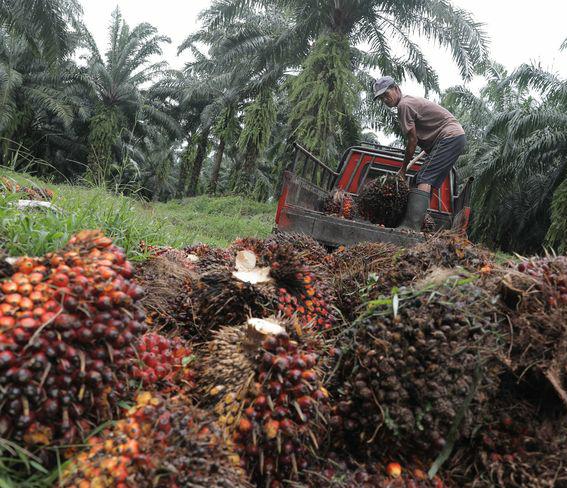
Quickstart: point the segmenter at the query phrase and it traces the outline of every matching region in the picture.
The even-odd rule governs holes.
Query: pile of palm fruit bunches
[[[307,236],[276,234],[266,239],[240,239],[224,250],[198,244],[181,250],[140,245],[147,259],[133,266],[119,247],[99,231],[82,231],[62,248],[44,256],[0,258],[0,434],[2,445],[19,446],[44,468],[58,473],[54,486],[85,488],[104,487],[540,487],[567,486],[567,258],[551,256],[498,262],[492,254],[457,236],[440,235],[407,250],[388,244],[363,244],[328,252]],[[5,466],[19,450],[1,448]]]
[[[324,213],[349,220],[364,220],[383,227],[394,228],[400,226],[406,211],[410,190],[406,181],[397,175],[390,174],[381,176],[366,183],[358,195],[354,195],[339,189],[333,190],[322,203],[322,209]],[[435,222],[431,216],[426,213],[422,227],[422,232],[430,233],[435,230]]]

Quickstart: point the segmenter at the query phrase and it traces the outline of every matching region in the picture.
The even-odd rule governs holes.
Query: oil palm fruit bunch
[[[179,329],[191,319],[184,304],[187,296],[191,291],[198,278],[197,270],[194,263],[180,250],[161,248],[146,260],[138,264],[136,271],[136,278],[146,291],[142,301],[148,313],[148,321],[151,325],[168,329],[172,328]]]
[[[326,249],[319,243],[311,237],[305,234],[299,233],[289,233],[279,232],[271,235],[265,240],[266,244],[291,245],[296,252],[301,256],[303,263],[309,266],[319,274],[327,268],[329,260],[329,255]]]
[[[256,482],[269,486],[278,486],[283,480],[298,479],[313,459],[312,450],[316,450],[321,433],[321,418],[325,418],[328,394],[320,382],[319,358],[312,350],[312,346],[306,339],[292,340],[282,323],[251,318],[246,327],[234,327],[222,329],[209,344],[210,352],[203,361],[203,376],[201,380],[206,392],[205,398],[213,404],[221,425],[225,426],[225,436],[232,441],[233,447],[240,457],[241,463]]]
[[[375,274],[371,289],[367,293],[369,301],[383,294],[390,294],[392,289],[410,285],[437,269],[441,268],[448,269],[459,267],[471,272],[479,272],[485,267],[493,263],[493,254],[479,246],[474,245],[466,239],[450,234],[438,234],[431,237],[426,241],[408,249],[401,248],[391,254],[391,258],[380,262],[381,270]]]
[[[492,399],[491,407],[482,418],[473,442],[460,446],[447,467],[451,472],[457,486],[489,486],[501,488],[538,487],[548,487],[563,486],[567,481],[567,468],[564,464],[567,448],[565,436],[567,429],[567,416],[559,398],[534,377],[525,376],[520,379],[515,375],[508,374],[504,377],[497,395]]]
[[[197,244],[195,245],[186,247],[182,250],[188,258],[194,262],[200,272],[204,273],[217,270],[231,265],[234,260],[234,257],[230,251],[231,250],[212,247],[206,244]]]
[[[563,307],[567,308],[567,256],[559,256],[557,257],[547,257],[538,259],[524,260],[516,266],[518,270],[537,280],[538,284],[536,285],[546,296],[546,305],[551,308]]]
[[[266,251],[263,257],[269,264],[271,277],[273,278],[278,289],[278,312],[290,319],[296,319],[300,326],[320,330],[329,330],[334,326],[336,319],[333,309],[335,298],[334,290],[322,278],[326,275],[319,277],[314,270],[303,262],[301,254],[297,253],[290,245],[281,245],[271,242],[266,244]]]
[[[342,190],[338,189],[328,195],[323,204],[323,212],[330,215],[334,215],[348,219],[352,219],[355,217],[357,210],[357,206],[352,196]]]
[[[142,290],[132,279],[132,268],[123,251],[112,244],[110,239],[95,231],[83,231],[72,238],[63,250],[47,255],[43,259],[23,257],[14,262],[15,274],[0,283],[0,367],[1,373],[0,434],[29,444],[59,442],[71,443],[92,427],[91,422],[105,420],[116,410],[118,401],[127,391],[127,376],[134,353],[134,340],[145,331],[145,314],[140,305]]]
[[[357,199],[358,210],[361,216],[372,223],[390,228],[397,227],[401,222],[405,214],[409,196],[409,187],[405,179],[397,175],[392,175],[388,174],[377,178],[366,184],[360,193]]]
[[[396,253],[400,252],[400,248],[391,243],[363,243],[345,248],[340,248],[331,255],[329,262],[329,268],[331,272],[330,281],[337,297],[337,307],[347,319],[355,319],[356,311],[365,299],[366,290],[372,285],[381,273],[390,266]]]
[[[33,188],[29,187],[21,186],[14,181],[9,179],[5,177],[0,178],[0,183],[8,192],[17,193],[25,193],[27,197],[32,200],[50,200],[53,198],[54,194],[52,190],[45,188]]]
[[[434,219],[432,218],[430,214],[426,213],[422,224],[422,227],[421,231],[425,233],[431,233],[435,232],[436,226]]]
[[[136,346],[137,358],[132,369],[133,378],[141,380],[143,387],[147,389],[154,387],[162,393],[178,390],[191,391],[195,387],[194,376],[191,363],[193,359],[192,351],[188,343],[179,337],[170,338],[156,333],[150,332],[141,337]]]
[[[204,339],[208,339],[213,331],[225,325],[234,325],[244,323],[249,316],[266,317],[272,314],[275,308],[276,289],[268,267],[258,267],[255,254],[250,251],[240,251],[237,256],[234,271],[227,267],[221,270],[205,273],[196,284],[186,300],[185,305],[193,319],[192,326],[184,328],[187,334]]]
[[[346,441],[362,446],[398,449],[397,453],[423,453],[432,457],[444,447],[452,428],[456,429],[457,439],[471,434],[474,416],[487,407],[486,397],[498,386],[497,374],[485,374],[489,367],[498,370],[495,358],[498,349],[495,337],[498,325],[491,322],[496,310],[492,303],[494,296],[472,283],[459,284],[457,277],[440,286],[423,285],[421,289],[403,291],[390,300],[382,299],[370,315],[360,319],[351,340],[351,349],[343,353],[343,376],[346,380],[336,395],[341,398],[334,407],[332,426],[346,433]]]
[[[330,329],[336,320],[332,310],[334,295],[331,289],[308,265],[304,264],[302,255],[290,245],[248,239],[235,243],[231,252],[238,252],[233,267],[214,272],[204,274],[187,300],[187,306],[195,320],[196,331],[190,331],[200,337],[206,338],[210,331],[223,325],[234,325],[242,323],[250,316],[266,318],[279,311],[288,318],[296,318],[300,326],[321,329]]]
[[[176,488],[181,486],[250,488],[241,471],[233,465],[219,435],[219,429],[206,413],[192,406],[185,397],[177,397],[167,400],[144,391],[139,395],[135,406],[129,410],[125,418],[95,437],[89,439],[87,449],[71,460],[64,474],[63,486],[69,488],[109,487],[126,488]]]

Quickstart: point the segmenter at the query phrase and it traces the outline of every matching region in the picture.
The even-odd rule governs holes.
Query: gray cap
[[[390,87],[396,83],[393,78],[389,76],[385,76],[375,80],[373,84],[373,88],[374,100],[381,95]]]

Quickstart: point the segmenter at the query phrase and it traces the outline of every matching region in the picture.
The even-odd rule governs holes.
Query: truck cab
[[[331,247],[354,244],[358,242],[389,242],[406,246],[415,244],[425,239],[424,234],[410,233],[399,230],[380,227],[359,219],[351,220],[323,214],[324,202],[330,193],[338,188],[356,197],[367,182],[387,173],[396,173],[401,168],[404,158],[404,150],[397,148],[372,144],[365,144],[349,148],[343,155],[336,171],[327,166],[299,144],[295,144],[296,153],[294,160],[285,171],[276,216],[276,229],[280,232],[296,232],[309,235],[323,244]],[[470,220],[470,195],[473,178],[469,178],[459,192],[457,172],[453,169],[444,182],[439,190],[433,189],[428,213],[435,223],[435,230],[450,229],[465,234]],[[423,162],[417,162],[406,174],[411,187]]]

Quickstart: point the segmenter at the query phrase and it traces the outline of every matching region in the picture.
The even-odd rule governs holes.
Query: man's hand
[[[398,173],[401,176],[405,178],[407,169],[415,153],[418,141],[415,127],[413,127],[408,131],[407,138],[407,142],[404,161],[402,167]]]

